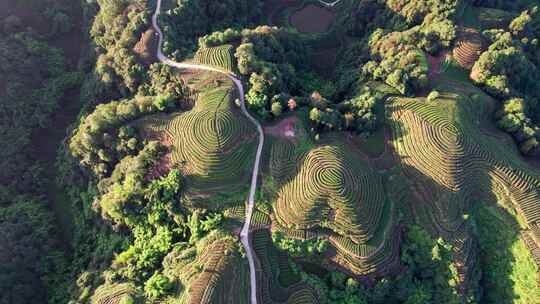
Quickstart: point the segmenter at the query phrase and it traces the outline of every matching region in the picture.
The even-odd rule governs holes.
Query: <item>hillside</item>
[[[202,304],[417,304],[540,304],[540,6],[537,1],[393,0],[126,0],[62,1],[8,0],[0,5],[0,134],[3,147],[0,151],[0,234],[5,242],[0,245],[0,303],[101,304],[177,303]]]

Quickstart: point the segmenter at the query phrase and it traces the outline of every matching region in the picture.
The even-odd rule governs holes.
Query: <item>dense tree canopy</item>
[[[223,30],[227,28],[239,28],[248,27],[255,24],[261,16],[262,1],[258,0],[206,0],[202,1],[198,0],[186,0],[178,2],[180,4],[172,9],[166,9],[161,20],[164,24],[163,29],[167,39],[164,45],[164,52],[178,59],[182,59],[188,54],[195,51],[196,45],[198,38],[210,33]]]
[[[0,187],[0,238],[1,242],[0,251],[0,303],[26,304],[46,302],[46,299],[55,299],[54,291],[61,279],[61,276],[66,274],[66,267],[62,250],[55,239],[56,233],[53,216],[47,209],[43,201],[38,201],[30,197],[9,193],[8,189]]]
[[[133,51],[134,47],[143,31],[149,27],[149,10],[144,7],[143,1],[115,1],[99,0],[100,9],[92,25],[90,33],[93,40],[97,47],[97,56],[96,71],[103,85],[116,87],[125,95],[129,92],[136,92],[138,86],[145,75],[146,69],[137,59]]]
[[[398,150],[408,133],[386,115],[398,99],[418,99],[418,107],[461,103],[446,113],[450,116],[465,103],[473,109],[489,109],[463,69],[453,70],[452,48],[459,46],[464,19],[484,13],[502,13],[477,6],[510,10],[507,24],[479,32],[490,44],[473,66],[470,76],[477,85],[501,103],[495,111],[496,125],[514,136],[523,154],[540,155],[540,42],[540,12],[527,1],[472,0],[345,0],[331,10],[316,6],[318,1],[206,0],[164,0],[159,22],[165,35],[163,50],[172,60],[202,63],[198,55],[205,53],[211,66],[225,66],[244,84],[246,105],[265,130],[261,188],[257,188],[252,224],[256,229],[273,231],[271,240],[252,237],[261,271],[256,279],[270,283],[262,286],[263,297],[284,296],[275,302],[294,302],[293,296],[313,295],[320,303],[373,304],[394,303],[477,303],[482,290],[478,284],[499,289],[484,299],[510,301],[514,296],[508,281],[512,255],[495,247],[515,248],[514,234],[489,235],[504,225],[482,213],[469,220],[446,194],[433,196],[435,203],[447,204],[459,221],[471,226],[470,256],[460,257],[462,234],[452,247],[445,227],[431,227],[434,219],[452,225],[440,204],[431,209],[428,191],[418,191],[432,177],[419,169],[412,177],[405,171],[417,168],[412,154],[406,162]],[[212,73],[171,68],[155,59],[156,33],[150,23],[155,0],[84,0],[82,20],[59,1],[18,0],[26,10],[34,5],[46,27],[28,30],[26,18],[18,10],[1,20],[0,57],[0,258],[0,303],[141,303],[182,302],[200,289],[227,289],[231,283],[247,296],[249,279],[248,266],[238,235],[245,220],[246,182],[194,187],[193,163],[176,157],[181,153],[193,153],[191,142],[178,144],[170,129],[183,127],[175,119],[193,119],[196,145],[213,139],[211,155],[194,155],[218,164],[226,153],[249,165],[255,133],[250,121],[236,130],[232,125],[240,122],[239,94],[226,78]],[[364,244],[338,242],[327,229],[314,226],[315,235],[294,225],[277,231],[272,203],[297,162],[308,150],[325,142],[323,131],[357,151],[374,173],[380,175],[385,207],[367,206],[368,211],[382,214],[379,219],[395,228],[370,233]],[[57,138],[58,160],[47,158],[45,167],[35,160],[32,138],[50,124],[50,115],[63,110],[59,101],[68,89],[79,88],[64,102],[80,103],[83,108],[61,144]],[[313,5],[333,17],[327,32],[308,33],[295,29],[292,20],[297,11]],[[89,45],[79,59],[55,46],[81,23]],[[49,204],[63,213],[72,208],[71,225],[61,225],[73,235],[65,245],[71,249],[68,260],[58,246],[55,214],[50,212]],[[396,269],[361,269],[366,261],[352,261],[369,250],[391,257]],[[357,179],[322,164],[321,183],[335,184]],[[352,188],[359,194],[372,195],[371,178],[365,178]],[[241,263],[220,273],[232,250]],[[327,196],[317,198],[323,208],[297,212],[326,212]],[[372,141],[381,144],[381,155],[371,158],[371,147]],[[395,243],[382,242],[384,253],[372,245],[391,235]],[[449,146],[470,142],[452,134]],[[478,251],[483,259],[476,268],[461,263],[465,260],[476,264]],[[468,94],[449,93],[445,86],[454,86]],[[338,154],[332,161],[339,167],[347,165]],[[330,219],[344,215],[338,210],[324,214]],[[207,251],[210,236],[218,238],[216,246]],[[445,121],[446,117],[424,113],[428,119]],[[235,168],[228,167],[221,174],[227,179]],[[518,255],[519,268],[530,261]],[[44,169],[51,171],[49,180],[42,179]],[[476,248],[475,235],[486,239]],[[180,112],[200,110],[198,116]],[[234,144],[224,148],[223,137]],[[486,271],[481,282],[477,268]],[[68,72],[78,62],[79,72]],[[204,132],[212,132],[212,139],[204,138]],[[417,112],[408,109],[411,121]],[[373,138],[354,140],[352,135]],[[227,282],[218,282],[217,275],[223,276]],[[284,8],[273,12],[273,4]],[[504,280],[496,276],[506,270]],[[224,302],[213,295],[212,302]]]
[[[4,86],[0,93],[0,140],[4,145],[0,152],[1,164],[3,169],[0,175],[0,182],[25,187],[24,183],[20,183],[24,174],[31,174],[27,165],[28,154],[22,153],[29,146],[32,129],[46,126],[53,111],[57,110],[59,100],[63,95],[65,90],[74,86],[79,83],[79,74],[66,72],[64,58],[61,50],[51,47],[45,42],[29,33],[21,32],[0,39],[0,71],[3,75],[1,81]]]
[[[502,105],[501,109],[496,112],[497,125],[502,129],[512,134],[518,142],[522,153],[528,155],[538,155],[540,151],[540,130],[538,126],[540,119],[538,109],[540,97],[540,85],[537,80],[540,75],[539,63],[540,43],[540,18],[537,6],[524,11],[510,23],[508,29],[491,30],[486,32],[492,43],[489,47],[480,57],[473,67],[471,77],[475,82],[483,87],[487,92],[501,101]]]

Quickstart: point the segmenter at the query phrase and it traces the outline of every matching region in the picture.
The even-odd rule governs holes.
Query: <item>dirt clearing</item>
[[[297,121],[297,117],[291,116],[282,120],[276,124],[272,126],[268,126],[264,128],[266,133],[278,137],[293,140],[296,138],[296,132],[295,125]]]
[[[327,31],[332,23],[335,17],[335,13],[330,10],[314,4],[310,4],[297,11],[293,13],[290,17],[290,21],[291,25],[295,27],[299,32],[306,33],[321,33]]]

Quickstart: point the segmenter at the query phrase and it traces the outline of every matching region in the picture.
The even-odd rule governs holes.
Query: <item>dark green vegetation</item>
[[[540,295],[540,289],[535,287],[538,268],[527,254],[526,241],[521,240],[519,224],[513,219],[512,215],[497,207],[484,205],[477,208],[474,212],[474,218],[479,237],[479,245],[482,255],[480,262],[486,270],[486,275],[484,279],[484,286],[493,291],[486,294],[486,302],[494,303],[498,302],[509,303],[513,301],[515,290],[520,294],[520,303],[534,303]],[[495,234],[491,231],[499,231]]]
[[[165,13],[163,19],[164,24],[163,28],[166,39],[163,52],[177,59],[182,59],[196,50],[197,39],[203,35],[228,28],[235,28],[239,29],[251,27],[256,24],[261,17],[262,0],[214,0],[202,1],[190,0],[177,3],[172,0],[164,1],[164,9]]]
[[[207,65],[235,74],[244,84],[247,109],[264,125],[265,141],[251,229],[259,303],[382,303],[540,303],[538,276],[540,261],[540,172],[533,165],[539,150],[539,64],[540,14],[533,1],[397,0],[344,0],[330,10],[311,0],[218,1],[214,0],[164,0],[159,22],[164,33],[164,54],[177,61]],[[258,135],[254,125],[240,112],[238,90],[231,80],[219,73],[174,69],[155,61],[156,33],[149,22],[156,6],[154,0],[10,1],[0,4],[0,128],[2,170],[0,176],[0,303],[74,303],[87,304],[170,303],[250,303],[250,268],[239,235],[244,219]],[[332,19],[325,31],[303,31],[318,19],[317,13]]]
[[[0,123],[0,156],[2,169],[0,175],[0,262],[0,303],[43,303],[48,299],[57,303],[65,302],[65,293],[61,290],[65,286],[63,277],[68,271],[64,250],[70,246],[61,244],[61,234],[51,207],[56,203],[50,194],[53,190],[49,179],[54,179],[54,173],[50,175],[55,158],[55,151],[67,126],[74,118],[74,114],[55,115],[59,108],[79,110],[66,99],[81,82],[81,74],[77,72],[78,48],[65,48],[63,37],[77,37],[81,28],[70,18],[80,14],[78,6],[67,1],[3,1],[0,5]],[[60,135],[48,133],[47,129],[57,127],[61,130]],[[71,220],[66,212],[67,223]]]
[[[500,128],[513,135],[519,145],[521,152],[526,155],[536,155],[540,153],[539,133],[537,108],[540,97],[540,86],[536,80],[540,75],[540,71],[538,67],[540,63],[540,13],[537,6],[524,11],[505,28],[488,30],[486,34],[491,43],[487,51],[482,54],[472,69],[471,78],[477,83],[483,86],[487,92],[501,101],[502,107],[496,114],[497,124]]]

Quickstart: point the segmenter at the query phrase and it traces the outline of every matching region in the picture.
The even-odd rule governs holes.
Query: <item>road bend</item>
[[[254,258],[254,252],[250,242],[250,229],[251,220],[254,208],[255,199],[255,195],[257,188],[260,163],[264,141],[264,133],[261,125],[247,110],[245,104],[244,89],[241,81],[234,73],[210,66],[196,64],[175,62],[167,57],[162,53],[163,34],[158,24],[158,18],[161,8],[162,0],[157,0],[156,9],[152,17],[152,24],[158,34],[158,39],[157,56],[159,61],[166,65],[180,69],[189,69],[209,71],[223,74],[233,81],[238,90],[241,110],[244,115],[255,125],[259,135],[258,145],[254,164],[252,172],[250,189],[244,223],[240,235],[241,242],[246,252],[250,270],[250,304],[257,304],[257,287],[256,272]]]

